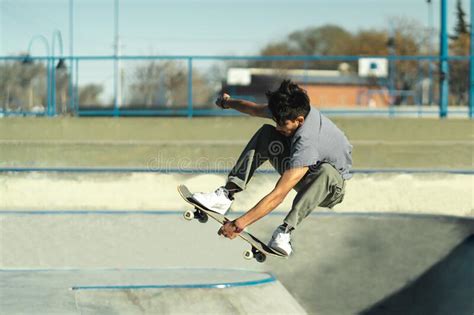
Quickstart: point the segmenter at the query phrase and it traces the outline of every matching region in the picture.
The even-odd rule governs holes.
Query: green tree
[[[294,45],[302,54],[309,55],[343,55],[349,52],[350,48],[347,44],[353,40],[353,35],[342,27],[335,25],[324,25],[326,26],[309,28],[305,30],[293,32],[288,37],[290,44]]]
[[[457,0],[456,8],[456,12],[457,20],[454,31],[455,31],[454,39],[457,39],[460,35],[465,34],[469,34],[468,28],[468,24],[466,22],[465,18],[466,14],[462,6],[462,4],[461,0]]]
[[[387,43],[388,41],[388,36],[387,31],[371,29],[373,30],[360,30],[354,35],[349,47],[348,52],[352,55],[357,55],[361,56],[368,55],[389,55]]]
[[[350,55],[354,56],[381,55],[389,55],[388,40],[392,37],[395,55],[419,55],[429,51],[429,33],[425,27],[416,21],[404,18],[391,18],[389,21],[390,29],[363,29],[352,33],[337,25],[326,25],[319,27],[314,27],[296,31],[290,34],[282,41],[270,43],[261,50],[261,55],[265,56],[278,55],[320,55],[324,56],[331,55]],[[417,61],[395,61],[394,66],[395,83],[398,89],[407,88],[413,88],[420,76],[420,71],[425,71],[428,66],[423,66]],[[251,66],[268,67],[286,69],[305,68],[323,70],[336,70],[342,61],[323,61],[311,62],[291,61],[279,62],[254,62]],[[349,61],[350,69],[356,73],[358,65],[356,61]]]
[[[260,55],[265,56],[290,56],[301,55],[303,54],[298,48],[294,47],[293,48],[289,42],[275,42],[267,45],[260,51]],[[304,67],[304,63],[297,61],[258,61],[254,62],[250,62],[250,67],[269,68],[282,68],[289,69],[300,68]]]
[[[314,27],[296,31],[288,35],[285,40],[278,42],[272,43],[266,46],[261,50],[260,54],[264,56],[281,55],[320,55],[324,56],[329,55],[344,55],[349,53],[353,35],[342,27],[334,25],[326,25],[319,27]],[[299,61],[289,61],[279,62],[256,62],[255,66],[263,67],[286,68],[302,68],[304,67],[316,69],[335,69],[339,63],[334,61],[323,61],[307,63]]]

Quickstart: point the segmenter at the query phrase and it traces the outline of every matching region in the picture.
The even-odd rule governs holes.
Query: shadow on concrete
[[[364,315],[397,314],[425,314],[438,315],[445,314],[470,315],[474,314],[474,269],[473,265],[474,261],[474,233],[468,237],[442,260],[433,266],[418,278],[399,291],[377,303],[371,307],[360,313]]]

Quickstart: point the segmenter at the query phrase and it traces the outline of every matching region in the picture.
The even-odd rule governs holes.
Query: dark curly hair
[[[306,117],[310,110],[310,101],[306,91],[290,80],[284,80],[276,91],[269,91],[265,93],[268,100],[268,105],[273,117],[278,124],[282,124],[287,120],[295,120],[298,116],[302,116]]]

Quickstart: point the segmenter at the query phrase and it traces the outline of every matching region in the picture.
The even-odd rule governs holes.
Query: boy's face
[[[285,136],[288,137],[292,136],[296,131],[304,122],[304,116],[299,116],[294,120],[285,120],[283,124],[281,124],[277,122],[276,125],[276,130]]]

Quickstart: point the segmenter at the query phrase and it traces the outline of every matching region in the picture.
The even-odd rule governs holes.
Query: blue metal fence
[[[0,103],[0,115],[34,115],[55,116],[62,113],[58,108],[56,96],[58,80],[56,65],[62,58],[67,64],[67,100],[65,105],[69,113],[79,116],[185,116],[189,117],[198,116],[225,116],[240,115],[234,111],[223,111],[212,106],[204,107],[194,101],[193,94],[197,89],[193,80],[196,75],[195,65],[201,63],[215,63],[224,62],[230,65],[238,63],[272,62],[276,63],[293,62],[301,62],[306,71],[309,63],[314,62],[356,62],[361,58],[384,58],[390,62],[411,62],[435,64],[441,61],[439,56],[388,56],[117,56],[91,56],[57,57],[53,56],[37,57],[28,57],[30,61],[46,63],[47,86],[45,106],[44,111],[32,111],[26,106],[20,109],[10,110]],[[182,95],[186,95],[186,104],[174,104],[170,107],[135,108],[130,106],[119,107],[115,90],[113,97],[114,101],[106,106],[87,107],[80,104],[79,99],[80,78],[84,71],[80,70],[82,65],[91,62],[101,63],[114,61],[119,60],[123,62],[162,62],[171,61],[185,64],[187,80],[186,91],[177,91]],[[417,100],[414,92],[409,90],[401,91],[390,85],[388,80],[380,84],[386,86],[389,97],[402,96],[413,96],[416,100],[412,106],[401,108],[392,104],[386,108],[373,108],[363,107],[338,109],[334,108],[322,109],[328,114],[337,115],[382,115],[386,116],[409,115],[421,116],[426,115],[438,115],[443,116],[445,109],[440,106],[423,107],[420,100]],[[472,117],[474,104],[471,98],[469,107],[462,108],[458,107],[448,109],[448,114],[458,114]],[[445,58],[450,62],[471,62],[470,72],[473,72],[474,56],[450,56]],[[0,56],[0,62],[24,62],[25,56]],[[472,99],[472,79],[470,80],[468,94]],[[369,94],[378,92],[370,90]],[[5,92],[0,90],[0,94]]]

